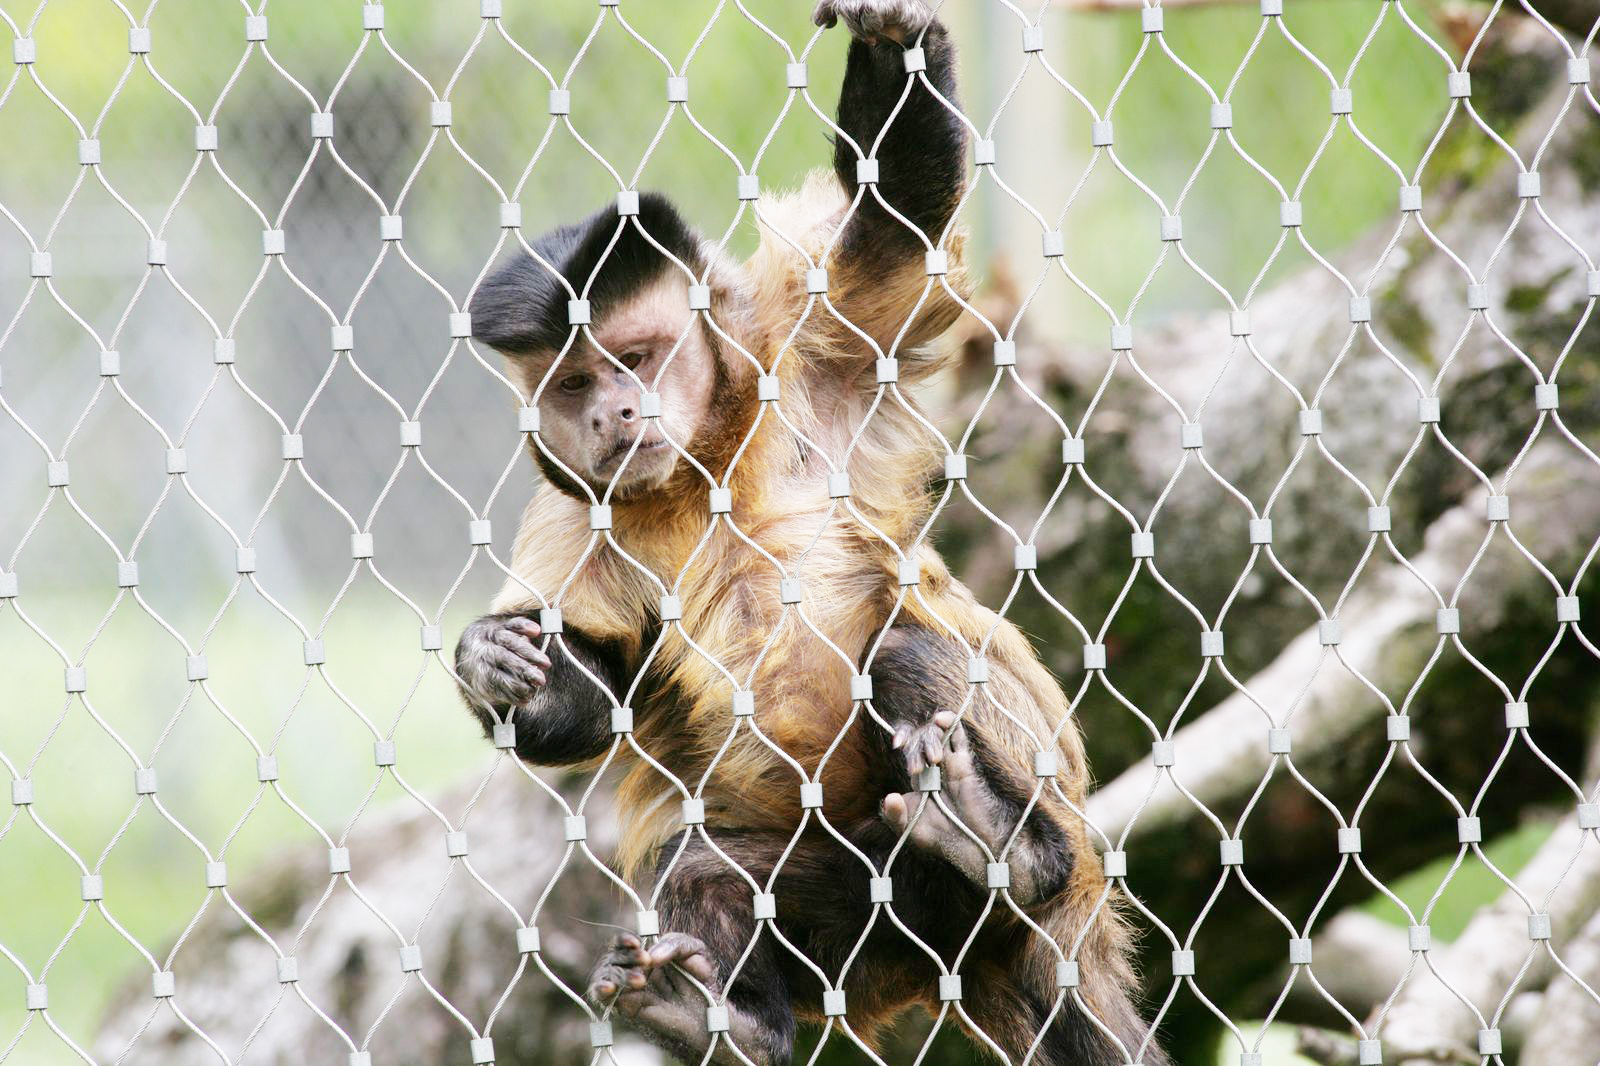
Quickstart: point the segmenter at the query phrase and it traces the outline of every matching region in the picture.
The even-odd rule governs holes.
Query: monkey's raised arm
[[[952,109],[957,106],[953,46],[945,29],[921,0],[902,0],[886,13],[880,4],[873,16],[847,14],[848,1],[819,6],[819,20],[836,11],[853,31],[839,102],[837,124],[849,136],[835,138],[834,170],[847,195],[853,198],[859,187],[858,160],[871,157],[878,163],[877,196],[868,188],[845,231],[841,250],[847,258],[866,261],[886,256],[889,268],[910,265],[921,275],[926,246],[911,226],[915,226],[933,247],[939,247],[964,186],[967,131]],[[908,48],[920,47],[926,67],[921,77],[907,69]]]
[[[842,21],[852,34],[839,101],[833,167],[840,213],[855,203],[839,232],[837,221],[824,227],[832,242],[822,263],[829,272],[829,300],[834,314],[814,315],[807,324],[817,354],[868,356],[856,329],[870,336],[883,352],[899,358],[908,377],[936,370],[934,354],[918,349],[949,327],[961,308],[951,293],[964,293],[968,285],[961,259],[963,236],[950,226],[965,186],[967,130],[957,112],[954,45],[924,0],[821,0],[814,18],[823,26]],[[925,253],[933,248],[946,254],[949,288],[928,274]],[[876,172],[875,181],[858,167],[864,158]],[[862,359],[849,359],[845,365],[861,370]]]

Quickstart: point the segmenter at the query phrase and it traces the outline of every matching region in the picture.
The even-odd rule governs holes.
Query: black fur
[[[940,710],[955,710],[966,696],[965,666],[968,655],[966,647],[947,636],[918,625],[895,625],[882,642],[869,670],[873,683],[873,706],[888,722],[926,725]],[[1049,901],[1066,888],[1073,869],[1072,848],[1065,831],[1043,808],[1036,807],[1029,813],[1019,842],[1034,873],[1039,901]],[[981,730],[967,730],[974,765],[1002,810],[1002,823],[1014,826],[1032,798],[1036,780],[1023,776],[1006,756],[996,753]],[[890,775],[885,791],[907,792],[912,786],[902,757],[890,747],[889,735],[874,723],[868,728],[883,766]]]
[[[639,199],[640,212],[636,220],[624,220],[613,207],[601,209],[583,221],[554,228],[531,242],[533,248],[566,279],[574,291],[582,295],[586,288],[593,321],[599,322],[607,310],[676,266],[640,233],[640,226],[652,239],[697,272],[703,268],[700,237],[664,195],[644,192]],[[573,331],[568,315],[569,294],[548,268],[521,250],[487,278],[470,300],[474,338],[508,354],[561,349]],[[622,232],[607,254],[607,247],[622,223]]]
[[[1036,806],[1028,815],[1019,842],[1026,855],[1026,861],[1032,870],[1038,901],[1049,901],[1067,888],[1074,866],[1071,845],[1062,826],[1042,808]],[[1034,780],[1021,778],[1009,759],[992,751],[982,733],[969,735],[973,759],[979,773],[1004,810],[1002,818],[1006,825],[1015,825],[1033,794]]]
[[[908,98],[889,124],[875,155],[879,162],[879,193],[893,208],[920,228],[931,243],[937,245],[960,197],[964,182],[967,133],[959,118],[923,85],[920,76],[906,73],[903,47],[887,39],[871,44],[855,38],[850,45],[838,109],[837,124],[853,139],[863,155],[871,154],[877,136],[913,78]],[[886,211],[870,191],[863,198],[843,239],[846,256],[890,257],[896,265],[923,246],[914,233]],[[926,78],[953,106],[957,104],[953,46],[943,25],[934,21],[920,40],[926,57]],[[834,169],[848,196],[857,191],[857,149],[843,138],[836,138]]]
[[[874,912],[862,853],[893,879],[895,916],[938,956],[967,976],[965,1004],[979,1025],[992,1028],[1016,1063],[1045,1024],[1057,993],[1024,977],[1050,969],[1049,946],[1005,907],[984,911],[989,895],[946,859],[916,848],[897,848],[898,834],[879,817],[837,827],[859,853],[816,828],[792,842],[789,833],[707,827],[661,849],[657,888],[662,928],[701,939],[734,1010],[759,1046],[742,1048],[758,1063],[789,1064],[797,1021],[822,1014],[822,984],[770,930],[756,930],[749,882],[699,836],[700,831],[777,900],[776,926],[785,940],[833,978],[844,970],[847,1001],[865,1016],[885,1017],[914,1002],[926,1002],[940,972],[921,946],[880,915],[864,945],[858,943]],[[923,252],[922,239],[878,202],[879,195],[936,245],[948,227],[964,187],[967,131],[924,81],[955,105],[954,49],[944,28],[935,21],[918,41],[928,60],[925,75],[907,75],[902,45],[889,41],[851,41],[837,115],[843,136],[835,144],[834,169],[847,196],[857,194],[857,148],[879,160],[879,187],[863,195],[835,254],[866,275],[903,269]],[[533,245],[591,303],[594,319],[673,267],[630,223],[601,263],[620,220],[612,207],[578,223],[552,230]],[[545,266],[520,253],[487,279],[471,301],[475,337],[509,354],[559,350],[570,339],[565,289]],[[966,648],[931,630],[903,625],[892,630],[873,662],[874,706],[888,720],[926,725],[937,711],[956,708],[965,696]],[[550,676],[532,711],[516,710],[518,754],[531,763],[551,766],[601,755],[612,741],[609,699],[552,643]],[[1115,1066],[1126,1060],[1070,1000],[1054,1017],[1032,1061],[1042,1066]],[[1034,809],[1018,842],[1036,868],[1045,901],[1059,895],[1072,875],[1070,839],[1046,811]],[[994,750],[975,726],[967,732],[976,768],[1013,825],[1030,798],[1035,781]],[[1084,980],[1096,1013],[1133,1051],[1146,1030],[1115,976],[1087,958]],[[641,196],[639,224],[697,273],[704,270],[699,238],[663,196]],[[633,675],[620,650],[567,631],[565,646],[620,698]],[[868,722],[865,735],[883,775],[863,786],[882,794],[911,788],[905,761],[881,728]],[[632,705],[671,713],[684,699],[677,691],[643,686]],[[754,403],[733,403],[721,355],[713,409],[731,418]],[[584,492],[534,451],[551,482],[576,496]],[[658,1035],[684,1061],[700,1061],[700,1050]],[[1169,1061],[1153,1048],[1143,1062],[1159,1066]]]
[[[669,872],[666,868],[677,847],[664,848],[657,873],[662,885],[658,905],[666,929],[689,932],[702,940],[717,972],[718,991],[756,932],[752,898],[747,882],[699,839],[690,842]],[[797,1025],[777,945],[771,936],[763,936],[726,992],[730,1008],[756,1023],[762,1034],[762,1048],[741,1047],[760,1062],[788,1063],[791,1055]],[[699,1062],[703,1053],[689,1046],[667,1048],[678,1060],[686,1063]],[[737,844],[756,837],[767,854],[777,854],[763,834],[734,833],[729,840]],[[722,845],[722,832],[715,837]]]
[[[1069,997],[1046,1029],[1057,991],[1019,980],[1027,955],[1048,950],[1036,934],[1001,910],[990,914],[979,937],[968,942],[988,896],[947,864],[915,850],[902,850],[890,868],[896,917],[943,960],[965,974],[965,1004],[976,1022],[991,1029],[1016,1063],[1042,1029],[1045,1035],[1031,1061],[1041,1066],[1121,1066],[1128,1061]],[[939,971],[920,947],[881,915],[858,954],[857,944],[872,914],[867,872],[858,858],[822,831],[807,832],[791,849],[787,833],[707,828],[717,847],[777,897],[777,927],[785,939],[830,976],[844,972],[847,1003],[874,1015],[922,1000],[936,987]],[[676,843],[663,848],[658,873],[662,927],[701,938],[720,981],[727,979],[756,934],[749,884],[718,854],[695,836],[680,853]],[[758,1063],[789,1064],[798,1016],[816,1019],[822,1014],[822,987],[813,972],[773,936],[762,933],[727,991],[729,1006],[758,1024],[763,1046],[740,1048]],[[1118,1035],[1131,1055],[1147,1031],[1124,992],[1092,973],[1085,978],[1108,992],[1094,997],[1095,1015]],[[896,841],[894,831],[876,821],[851,828],[846,834],[881,870]],[[701,1050],[678,1045],[667,1049],[686,1063],[701,1060]],[[1154,1044],[1140,1061],[1145,1066],[1171,1066]],[[774,859],[788,851],[783,865],[772,882]]]
[[[546,682],[534,700],[535,710],[527,707],[496,706],[494,715],[474,701],[467,701],[489,737],[498,721],[511,720],[516,726],[516,754],[534,765],[553,766],[577,764],[605,753],[612,741],[611,707],[626,691],[628,675],[621,646],[614,642],[595,641],[568,626],[547,647],[551,662]],[[467,644],[458,641],[456,659],[458,675],[462,673]],[[600,689],[573,662],[580,662],[604,683],[607,692]],[[487,616],[492,619],[516,617],[516,613]],[[536,612],[523,615],[537,620]]]

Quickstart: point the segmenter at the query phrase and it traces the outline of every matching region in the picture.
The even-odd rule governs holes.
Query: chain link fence
[[[614,872],[613,766],[647,757],[682,799],[698,794],[619,725],[612,757],[593,775],[531,769],[483,742],[456,695],[449,648],[505,581],[533,477],[523,397],[464,314],[486,272],[532,235],[641,189],[662,189],[731,253],[752,251],[765,200],[827,159],[845,32],[813,27],[809,2],[218,3],[0,0],[13,61],[0,83],[0,625],[0,759],[10,780],[0,851],[0,1063],[652,1063],[663,1059],[582,996],[612,923],[652,932],[654,893]],[[1588,633],[1600,539],[1600,363],[1591,319],[1600,289],[1600,117],[1589,57],[1600,14],[1585,1],[1435,7],[1406,0],[1084,5],[950,0],[939,9],[962,53],[960,114],[974,145],[959,221],[980,286],[946,339],[957,368],[922,395],[946,465],[927,537],[983,602],[1028,632],[1070,699],[1099,785],[1081,816],[1141,938],[1142,1010],[1179,1063],[1600,1062],[1600,653]],[[840,1011],[807,1038],[809,1062],[973,1062],[994,1042],[962,1030],[959,979],[928,990],[940,1010],[892,1035],[855,1032]],[[841,740],[876,727],[863,699],[840,709]],[[909,398],[886,373],[868,418]],[[1064,966],[1058,1008],[1089,1010]],[[842,494],[818,511],[826,525],[853,515]],[[1023,912],[1000,886],[990,906]]]

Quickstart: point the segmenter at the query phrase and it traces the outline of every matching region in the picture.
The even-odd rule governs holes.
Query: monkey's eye
[[[630,370],[634,370],[647,358],[647,353],[638,351],[631,351],[618,356],[618,361]]]
[[[590,382],[590,376],[582,373],[575,373],[562,378],[559,383],[559,387],[565,392],[572,393],[582,391]]]

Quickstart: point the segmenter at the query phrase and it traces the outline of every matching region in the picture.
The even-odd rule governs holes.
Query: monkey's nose
[[[618,417],[622,422],[627,423],[634,421],[636,416],[634,408],[630,407],[623,407],[618,412]]]

